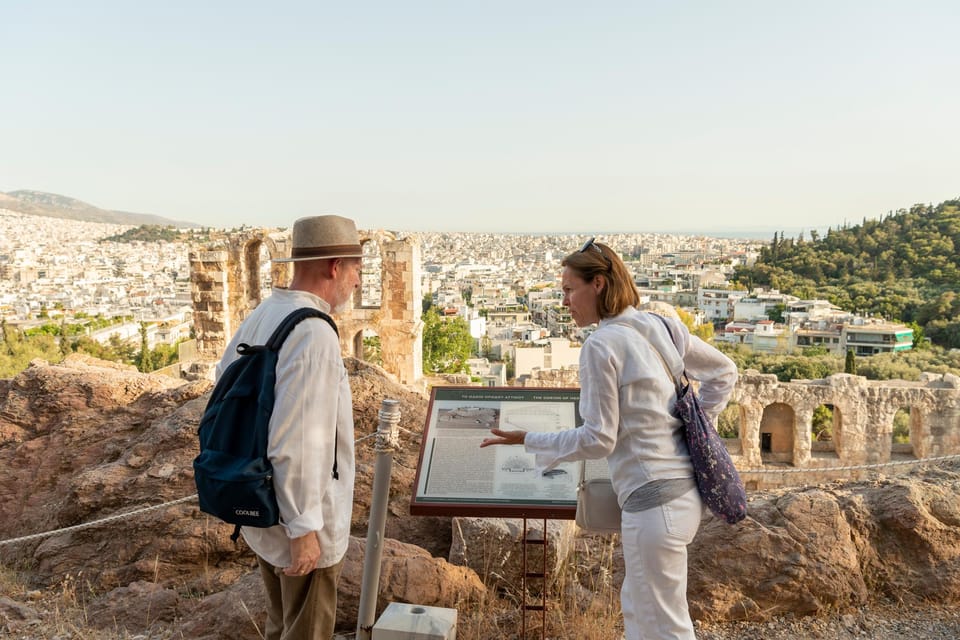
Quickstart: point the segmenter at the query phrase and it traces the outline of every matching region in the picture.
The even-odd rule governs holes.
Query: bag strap
[[[666,319],[658,314],[652,314],[663,324],[667,331],[678,355],[680,354],[674,333]],[[674,377],[671,370],[670,376],[675,379],[676,383],[679,389],[683,384],[689,385],[691,380],[684,369],[679,377]],[[659,350],[657,355],[660,355]],[[681,363],[682,361],[682,354],[681,356]],[[661,358],[663,360],[662,355]]]
[[[336,325],[332,318],[327,314],[320,310],[312,307],[302,307],[288,314],[276,329],[266,343],[267,348],[275,351],[279,350],[286,338],[289,334],[299,322],[309,317],[315,317],[323,319],[331,326],[339,338],[339,333]]]
[[[679,397],[683,387],[680,379],[674,375],[668,364],[656,345],[645,336],[633,325],[626,323],[616,323],[629,327],[634,330],[646,341],[657,356],[661,363],[669,379],[673,382]],[[671,340],[673,342],[673,335],[668,326],[664,318],[656,314],[650,314],[655,316],[663,322],[670,334]]]
[[[333,319],[326,313],[313,307],[301,307],[287,315],[270,337],[266,344],[266,348],[274,351],[278,351],[289,334],[299,322],[307,318],[314,317],[325,320],[339,338],[339,331]],[[332,470],[332,479],[339,480],[338,467],[338,427],[334,439],[334,460]]]
[[[679,396],[679,394],[682,389],[682,383],[672,372],[664,357],[653,343],[648,340],[648,342],[663,366],[668,376],[673,382]]]

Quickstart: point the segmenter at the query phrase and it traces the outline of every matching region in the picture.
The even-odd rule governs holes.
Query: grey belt
[[[644,511],[651,508],[663,505],[695,488],[696,484],[694,478],[678,478],[651,481],[635,489],[628,497],[622,507],[622,511],[632,513]]]

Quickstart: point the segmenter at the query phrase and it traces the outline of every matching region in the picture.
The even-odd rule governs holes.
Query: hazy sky
[[[215,226],[258,225],[287,226],[298,216],[332,212],[354,217],[362,229],[576,232],[807,228],[853,223],[920,202],[934,204],[960,195],[960,2],[954,0],[751,2],[460,1],[350,2],[7,0],[0,4],[0,191],[34,189],[72,196],[100,207],[148,213]]]

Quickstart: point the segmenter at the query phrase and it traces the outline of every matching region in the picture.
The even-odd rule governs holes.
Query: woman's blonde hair
[[[570,269],[584,281],[590,282],[597,276],[603,276],[605,284],[597,299],[597,310],[599,318],[606,318],[618,315],[631,306],[636,306],[641,302],[632,276],[619,256],[607,245],[590,240],[579,250],[564,258],[561,265]]]

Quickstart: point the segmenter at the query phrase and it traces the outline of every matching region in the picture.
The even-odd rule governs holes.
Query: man
[[[280,349],[276,371],[276,401],[269,425],[268,455],[272,465],[281,523],[269,528],[243,527],[242,536],[257,556],[268,599],[267,640],[329,640],[333,635],[336,616],[337,584],[349,538],[354,486],[354,433],[351,392],[336,333],[323,319],[307,318],[295,327]],[[217,368],[218,377],[237,356],[237,344],[264,344],[285,316],[299,307],[310,306],[332,314],[343,311],[360,282],[362,249],[354,221],[339,216],[329,215],[298,219],[292,230],[292,257],[274,260],[294,263],[294,273],[288,289],[275,289],[240,325]]]

